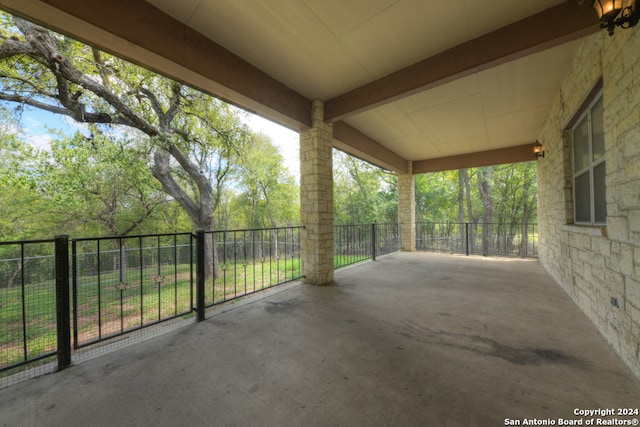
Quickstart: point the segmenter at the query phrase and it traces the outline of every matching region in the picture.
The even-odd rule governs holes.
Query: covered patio
[[[421,0],[395,0],[355,3],[318,1],[110,0],[95,2],[72,0],[0,0],[4,9],[131,60],[300,132],[301,169],[302,273],[308,283],[327,287],[289,286],[236,303],[202,322],[0,392],[0,425],[192,425],[506,425],[505,419],[579,419],[574,409],[638,408],[640,368],[640,84],[639,29],[618,30],[613,38],[600,30],[591,2],[570,0],[425,2]],[[538,161],[540,262],[411,253],[415,250],[414,174],[538,159],[533,150],[539,141],[547,154]],[[338,148],[398,174],[399,216],[402,253],[335,273],[331,149]],[[588,138],[599,138],[608,167],[589,169],[600,174],[600,201],[607,205],[603,220],[580,220],[581,207],[574,196],[580,183],[573,170],[578,158],[572,137],[577,123],[585,122],[594,107],[602,123]]]
[[[507,425],[507,420],[543,420],[603,418],[574,415],[574,409],[637,408],[640,384],[590,321],[537,261],[401,252],[335,272],[335,284],[321,288],[294,283],[212,310],[206,320],[80,363],[67,370],[28,381],[0,391],[0,426],[148,425],[393,425],[488,426]],[[629,420],[635,417],[612,417]]]

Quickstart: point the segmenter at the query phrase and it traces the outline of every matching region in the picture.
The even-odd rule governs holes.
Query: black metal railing
[[[76,349],[122,334],[191,313],[193,306],[193,275],[192,256],[193,238],[190,233],[176,234],[161,234],[126,237],[85,238],[72,240],[73,326],[73,342]]]
[[[370,224],[364,224],[334,225],[334,268],[339,268],[356,263],[371,259],[375,260],[377,256],[388,254],[399,250],[399,227],[397,223],[374,223]]]
[[[187,233],[69,239],[63,235],[55,239],[0,243],[0,373],[5,376],[26,365],[47,359],[56,362],[59,370],[70,365],[72,351],[109,339],[167,321],[196,313],[197,320],[203,320],[205,308],[284,283],[300,279],[302,275],[300,251],[301,227],[280,228]]]
[[[56,273],[55,240],[34,240],[30,241],[0,243],[0,372],[54,356],[58,349],[56,313]]]
[[[376,256],[386,255],[400,250],[400,227],[398,223],[374,223],[375,231],[374,235],[376,239],[374,247],[375,248],[373,260]]]
[[[538,233],[537,224],[517,223],[494,223],[488,224],[441,222],[421,222],[416,224],[416,248],[420,250],[433,251],[491,256],[525,257],[538,258]]]
[[[203,303],[205,308],[244,296],[281,284],[300,279],[302,275],[300,251],[301,247],[301,227],[283,227],[279,228],[199,232],[197,241],[203,244],[202,262],[196,263],[203,266]]]
[[[60,235],[56,239],[0,243],[0,372],[4,375],[31,363],[51,359],[61,369],[70,365],[73,350],[169,320],[195,314],[197,320],[203,320],[206,308],[281,284],[302,278],[301,251],[301,227],[279,228],[168,234],[72,239]],[[421,249],[520,256],[537,256],[536,225],[483,225],[439,223],[422,223],[417,225],[417,247]],[[400,250],[399,225],[395,223],[336,225],[334,231],[335,252],[334,267],[338,268]]]

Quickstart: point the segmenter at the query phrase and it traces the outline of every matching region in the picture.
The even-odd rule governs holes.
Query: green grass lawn
[[[99,275],[79,276],[77,283],[77,340],[80,345],[115,335],[172,317],[191,315],[195,299],[195,290],[192,285],[190,264],[168,265],[151,265],[141,269],[129,269],[121,284],[119,271],[103,272]],[[21,286],[0,289],[0,326],[3,331],[0,335],[0,368],[8,366],[55,352],[57,348],[55,300],[55,284],[52,279],[36,283],[26,284],[23,291]],[[205,304],[209,306],[231,300],[282,283],[298,279],[302,275],[300,258],[289,258],[219,264],[218,278],[205,282]],[[369,259],[365,256],[349,255],[336,255],[334,259],[335,268]],[[25,336],[27,345],[25,355],[24,340]]]
[[[56,326],[55,300],[55,289],[53,285],[40,284],[33,286],[25,286],[24,312],[26,314],[23,321],[22,289],[0,289],[0,328],[2,332],[0,336],[0,367],[8,366],[55,352],[57,347]],[[26,350],[22,341],[25,335],[27,344]]]
[[[349,265],[359,262],[365,261],[371,259],[371,257],[367,255],[335,255],[334,258],[334,268],[337,269]]]
[[[77,338],[80,345],[173,317],[191,314],[196,293],[192,290],[191,267],[188,263],[177,265],[161,265],[159,272],[157,265],[127,271],[122,284],[118,271],[103,272],[99,275],[79,276],[77,283]],[[26,284],[23,291],[21,286],[0,289],[0,326],[3,332],[0,336],[0,368],[36,358],[57,350],[55,299],[55,284],[53,279],[39,283]],[[205,303],[210,306],[284,282],[293,280],[300,277],[300,259],[286,259],[219,264],[219,278],[210,281],[205,288]],[[27,345],[25,355],[24,342],[25,336]]]
[[[261,262],[253,262],[230,264],[220,263],[219,268],[219,277],[214,280],[209,280],[205,285],[205,305],[211,305],[216,304],[279,284],[301,278],[301,265],[299,257],[290,259],[268,260]]]

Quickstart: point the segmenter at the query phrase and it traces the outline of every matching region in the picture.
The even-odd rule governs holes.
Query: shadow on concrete
[[[399,253],[337,272],[333,286],[319,287],[296,284],[214,310],[206,321],[85,361],[65,371],[25,382],[0,391],[0,426],[127,426],[235,425],[240,426],[502,426],[512,420],[587,419],[573,414],[575,409],[639,407],[640,385],[600,334],[536,261],[471,257],[421,253]]]

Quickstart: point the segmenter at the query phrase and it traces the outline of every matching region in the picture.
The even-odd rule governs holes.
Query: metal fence
[[[489,224],[438,222],[422,222],[416,224],[416,248],[420,250],[482,255],[487,256],[500,256],[538,258],[538,233],[537,224],[517,223],[493,223]]]
[[[300,279],[302,275],[300,256],[302,227],[285,227],[279,228],[202,232],[204,259],[203,265],[204,289],[204,306],[208,307],[256,292],[280,284]]]
[[[130,237],[113,237],[72,239],[73,333],[73,342],[76,349],[122,334],[191,313],[193,305],[192,235],[188,233],[176,234],[161,234]]]
[[[70,242],[65,235],[55,239],[0,243],[0,374],[43,360],[57,360],[59,370],[71,364],[71,349],[76,349],[169,320],[195,314],[202,321],[206,308],[280,284],[300,279],[302,275],[301,256],[301,227],[278,228],[187,233],[74,239]],[[535,224],[417,223],[416,228],[416,245],[418,249],[474,254],[537,257],[537,228]],[[334,267],[338,268],[399,250],[399,225],[395,223],[336,225],[334,231]]]
[[[373,224],[337,225],[334,228],[334,268],[339,268],[366,260],[371,259],[375,260],[377,256],[388,254],[399,250],[399,227],[397,223],[371,223]]]
[[[54,239],[0,243],[0,379],[36,362],[48,363],[60,370],[70,366],[72,352],[109,339],[170,320],[195,315],[196,320],[203,320],[206,308],[281,284],[302,278],[301,253],[301,235],[303,227],[278,228],[187,233],[71,239],[61,235]],[[399,224],[362,224],[335,226],[335,268],[394,252],[399,249]]]
[[[301,226],[280,228],[187,233],[70,239],[63,235],[55,239],[0,243],[0,372],[0,389],[4,383],[1,379],[37,362],[52,362],[59,370],[71,365],[71,352],[109,339],[167,321],[196,314],[197,320],[202,320],[207,307],[301,278],[300,245]]]
[[[55,240],[37,240],[32,241],[0,243],[0,373],[26,364],[42,360],[55,355],[57,350],[56,305],[56,260],[53,255]]]

